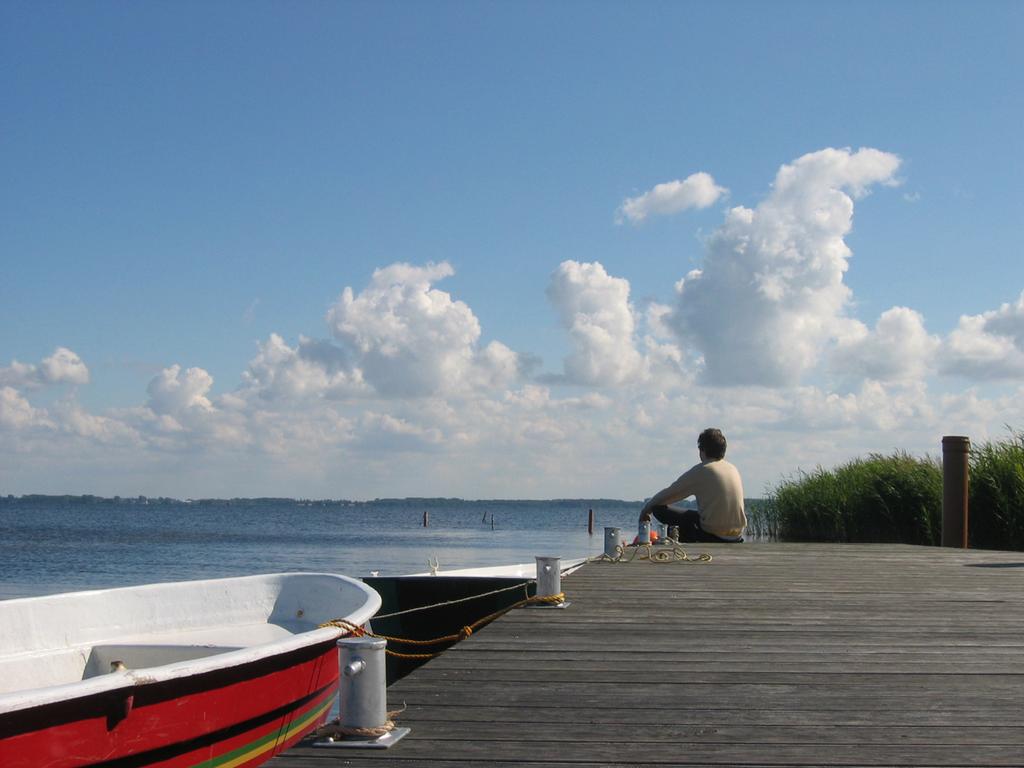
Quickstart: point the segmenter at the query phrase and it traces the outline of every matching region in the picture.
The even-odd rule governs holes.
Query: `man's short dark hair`
[[[718,428],[707,428],[698,436],[698,446],[706,455],[709,459],[720,459],[724,458],[727,446],[727,442],[723,433]]]

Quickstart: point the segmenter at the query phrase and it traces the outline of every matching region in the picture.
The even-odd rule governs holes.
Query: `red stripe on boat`
[[[265,659],[199,675],[141,685],[0,715],[0,766],[7,768],[78,768],[100,764],[112,768],[202,766],[233,768],[258,765],[294,742],[324,719],[326,708],[300,732],[288,734],[293,724],[323,705],[338,688],[338,651],[333,640]],[[277,730],[281,742],[243,762],[226,763],[218,757],[254,743]]]

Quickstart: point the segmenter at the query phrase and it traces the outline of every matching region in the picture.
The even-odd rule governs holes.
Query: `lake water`
[[[325,571],[359,577],[375,571],[388,575],[428,571],[430,558],[437,558],[442,569],[532,562],[535,555],[555,555],[564,559],[597,555],[603,550],[603,526],[617,526],[627,533],[634,529],[641,503],[603,500],[531,501],[394,500],[357,503],[248,500],[185,502],[167,500],[143,502],[0,497],[0,599],[58,592],[156,582],[290,571]],[[587,533],[588,508],[594,510],[596,519],[593,537]],[[429,512],[429,525],[423,528],[423,511]]]

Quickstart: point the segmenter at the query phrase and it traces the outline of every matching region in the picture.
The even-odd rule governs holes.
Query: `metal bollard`
[[[560,558],[553,557],[536,556],[537,596],[544,597],[555,595],[561,593],[560,580]]]
[[[667,526],[663,523],[658,523],[658,532],[659,540],[665,540],[667,533]]]
[[[621,530],[616,527],[605,527],[604,542],[604,555],[611,558],[617,557],[617,550],[621,543]]]
[[[560,557],[536,556],[536,571],[537,587],[536,596],[541,597],[549,597],[561,594],[561,580]],[[538,607],[550,607],[563,608],[569,605],[566,601],[558,603],[546,603],[534,604]]]
[[[649,520],[647,521],[640,522],[637,540],[638,545],[651,544],[651,524]]]
[[[339,725],[341,729],[351,730],[364,729],[370,730],[383,728],[387,724],[386,687],[385,640],[369,637],[347,637],[337,640],[340,655],[339,696]],[[330,747],[388,747],[410,732],[409,728],[396,728],[380,736],[348,736],[316,743],[315,746]]]
[[[385,640],[367,637],[356,637],[339,639],[341,674],[339,681],[340,711],[340,726],[347,728],[375,728],[383,726],[387,722],[386,693]]]

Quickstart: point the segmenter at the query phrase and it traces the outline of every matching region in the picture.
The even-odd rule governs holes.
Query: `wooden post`
[[[970,440],[965,436],[944,436],[942,440],[943,458],[943,507],[941,545],[945,547],[968,548],[968,512],[969,458]]]
[[[592,508],[590,508],[588,518],[588,534],[593,536],[595,519],[594,513]]]
[[[425,510],[424,509],[423,516],[423,527],[428,527],[429,521],[429,512]]]

